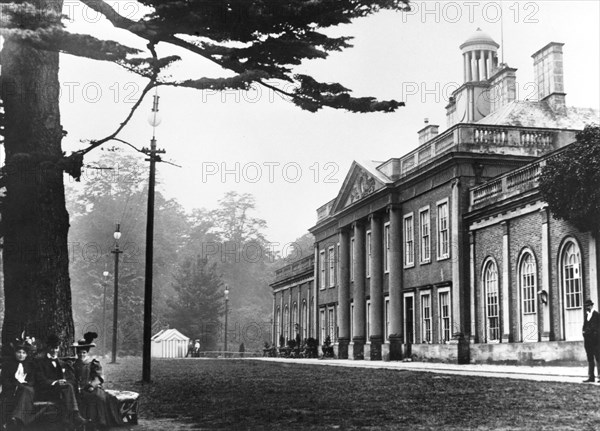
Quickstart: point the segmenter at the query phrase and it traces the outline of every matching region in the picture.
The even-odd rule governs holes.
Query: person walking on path
[[[588,379],[583,382],[595,382],[594,372],[595,366],[597,366],[598,372],[598,377],[600,382],[600,314],[595,310],[593,308],[594,303],[589,299],[587,299],[584,304],[586,314],[583,326],[584,345],[588,362]]]

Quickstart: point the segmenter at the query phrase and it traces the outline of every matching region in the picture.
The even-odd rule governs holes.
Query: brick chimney
[[[516,100],[516,69],[508,67],[506,64],[502,63],[496,71],[496,72],[490,79],[490,112],[493,112],[513,101]]]
[[[419,145],[421,145],[438,135],[438,131],[439,127],[438,125],[429,125],[429,119],[425,118],[424,122],[426,127],[418,131]]]
[[[547,45],[532,55],[534,62],[534,70],[538,91],[538,100],[547,102],[551,109],[556,112],[564,110],[566,106],[565,99],[566,94],[564,91],[563,68],[563,50],[562,52],[563,43],[552,42]]]

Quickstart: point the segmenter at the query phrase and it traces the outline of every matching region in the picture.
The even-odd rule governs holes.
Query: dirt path
[[[187,431],[192,430],[197,431],[208,428],[202,428],[198,425],[190,424],[192,423],[171,419],[156,419],[152,420],[140,419],[138,425],[132,425],[116,428],[112,428],[111,431],[163,431],[167,430],[172,431]]]

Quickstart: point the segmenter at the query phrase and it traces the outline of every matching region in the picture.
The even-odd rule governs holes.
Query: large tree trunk
[[[62,132],[59,109],[59,53],[35,50],[17,39],[9,38],[5,41],[0,57],[2,83],[1,87],[5,113],[4,129],[6,161],[3,182],[7,190],[1,208],[2,223],[5,308],[2,342],[5,352],[10,342],[23,331],[42,340],[50,333],[56,333],[65,343],[72,341],[74,335],[68,267],[68,251],[67,240],[69,221],[65,205],[63,174],[60,163],[63,156],[61,148]],[[62,1],[36,1],[38,7],[62,12]]]

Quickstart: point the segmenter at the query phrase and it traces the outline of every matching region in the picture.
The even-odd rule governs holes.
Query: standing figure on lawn
[[[588,363],[588,379],[583,382],[594,382],[595,365],[597,365],[598,371],[598,377],[600,382],[600,314],[593,309],[594,302],[589,299],[587,299],[584,304],[586,314],[582,330],[584,339],[584,347],[586,352]]]
[[[101,365],[99,361],[92,358],[89,352],[91,348],[97,346],[92,342],[98,335],[93,332],[84,333],[84,337],[72,345],[76,348],[77,358],[73,366],[76,386],[78,394],[78,398],[81,408],[82,415],[98,428],[102,429],[124,424],[119,409],[118,402],[115,398],[105,392],[102,386],[104,382],[104,378]]]
[[[58,358],[60,339],[54,334],[48,336],[46,343],[46,351],[43,356],[37,359],[36,364],[35,384],[36,396],[37,399],[56,402],[58,405],[66,427],[78,426],[88,423],[80,414],[74,387],[66,380],[65,375],[67,365]]]
[[[31,423],[35,418],[33,409],[34,397],[34,366],[29,357],[34,339],[25,337],[23,333],[21,338],[16,339],[11,345],[14,355],[3,363],[0,381],[2,388],[2,393],[0,394],[2,414],[2,422],[7,424],[6,429],[11,430],[19,430]]]

